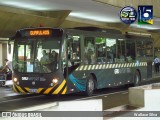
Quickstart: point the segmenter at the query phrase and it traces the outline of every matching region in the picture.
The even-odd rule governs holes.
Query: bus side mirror
[[[67,34],[66,35],[67,40],[70,40],[68,41],[73,40],[73,37],[71,35]]]

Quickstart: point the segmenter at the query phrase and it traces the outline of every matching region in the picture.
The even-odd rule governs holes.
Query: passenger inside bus
[[[40,62],[42,69],[41,68],[42,72],[51,72],[51,68],[49,64],[50,64],[50,60],[48,55],[46,51],[47,50],[43,50],[42,55],[43,55],[40,60]]]
[[[43,50],[42,55],[43,55],[40,60],[41,64],[48,64],[49,62],[49,57],[47,53],[46,54],[46,50]]]
[[[70,54],[68,54],[68,62],[67,65],[68,63],[68,69],[65,65],[64,70],[64,76],[66,79],[67,75],[67,68],[68,70],[68,74],[70,74],[81,64],[77,61],[78,59],[77,54],[75,53],[73,53],[72,56],[72,59]]]
[[[91,64],[96,64],[96,53],[93,53],[91,56]]]
[[[78,59],[77,54],[75,53],[73,53],[73,58],[71,59],[75,60]]]
[[[71,56],[72,55],[68,54],[68,67],[71,67],[72,65],[71,60]]]
[[[89,41],[86,48],[85,49],[85,53],[84,53],[86,58],[85,63],[90,64],[91,64],[93,59],[94,57],[93,56],[93,55],[95,51],[94,52],[94,47],[92,43]],[[92,57],[93,57],[92,59],[91,57]]]
[[[58,57],[58,53],[55,53],[57,52],[53,50],[51,54],[50,59],[52,61],[57,61]]]
[[[106,58],[107,56],[106,61],[108,63],[113,63],[114,61],[114,54],[111,48],[107,48],[106,51],[107,49],[106,54],[107,52]]]
[[[53,50],[49,56],[49,61],[50,61],[48,65],[48,68],[52,71],[56,70],[57,66],[58,58],[58,53],[57,52]]]

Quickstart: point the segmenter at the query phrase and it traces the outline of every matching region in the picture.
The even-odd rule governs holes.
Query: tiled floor
[[[11,87],[0,87],[0,98],[11,96],[19,95],[18,94],[18,93],[13,92]]]

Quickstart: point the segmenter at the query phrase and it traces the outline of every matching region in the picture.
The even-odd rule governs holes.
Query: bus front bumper
[[[53,86],[46,88],[35,88],[31,87],[33,88],[29,87],[24,87],[20,86],[15,83],[13,85],[13,90],[18,93],[22,93],[25,94],[29,93],[34,94],[67,94],[67,89],[66,80],[64,80],[59,84],[54,84]]]

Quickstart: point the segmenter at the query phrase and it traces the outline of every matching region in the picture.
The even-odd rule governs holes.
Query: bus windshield
[[[13,62],[13,69],[16,71],[26,73],[48,73],[53,72],[58,69],[58,59],[60,47],[60,41],[61,41],[59,37],[49,38],[41,37],[43,38],[31,38],[19,39],[15,40],[15,44]]]

